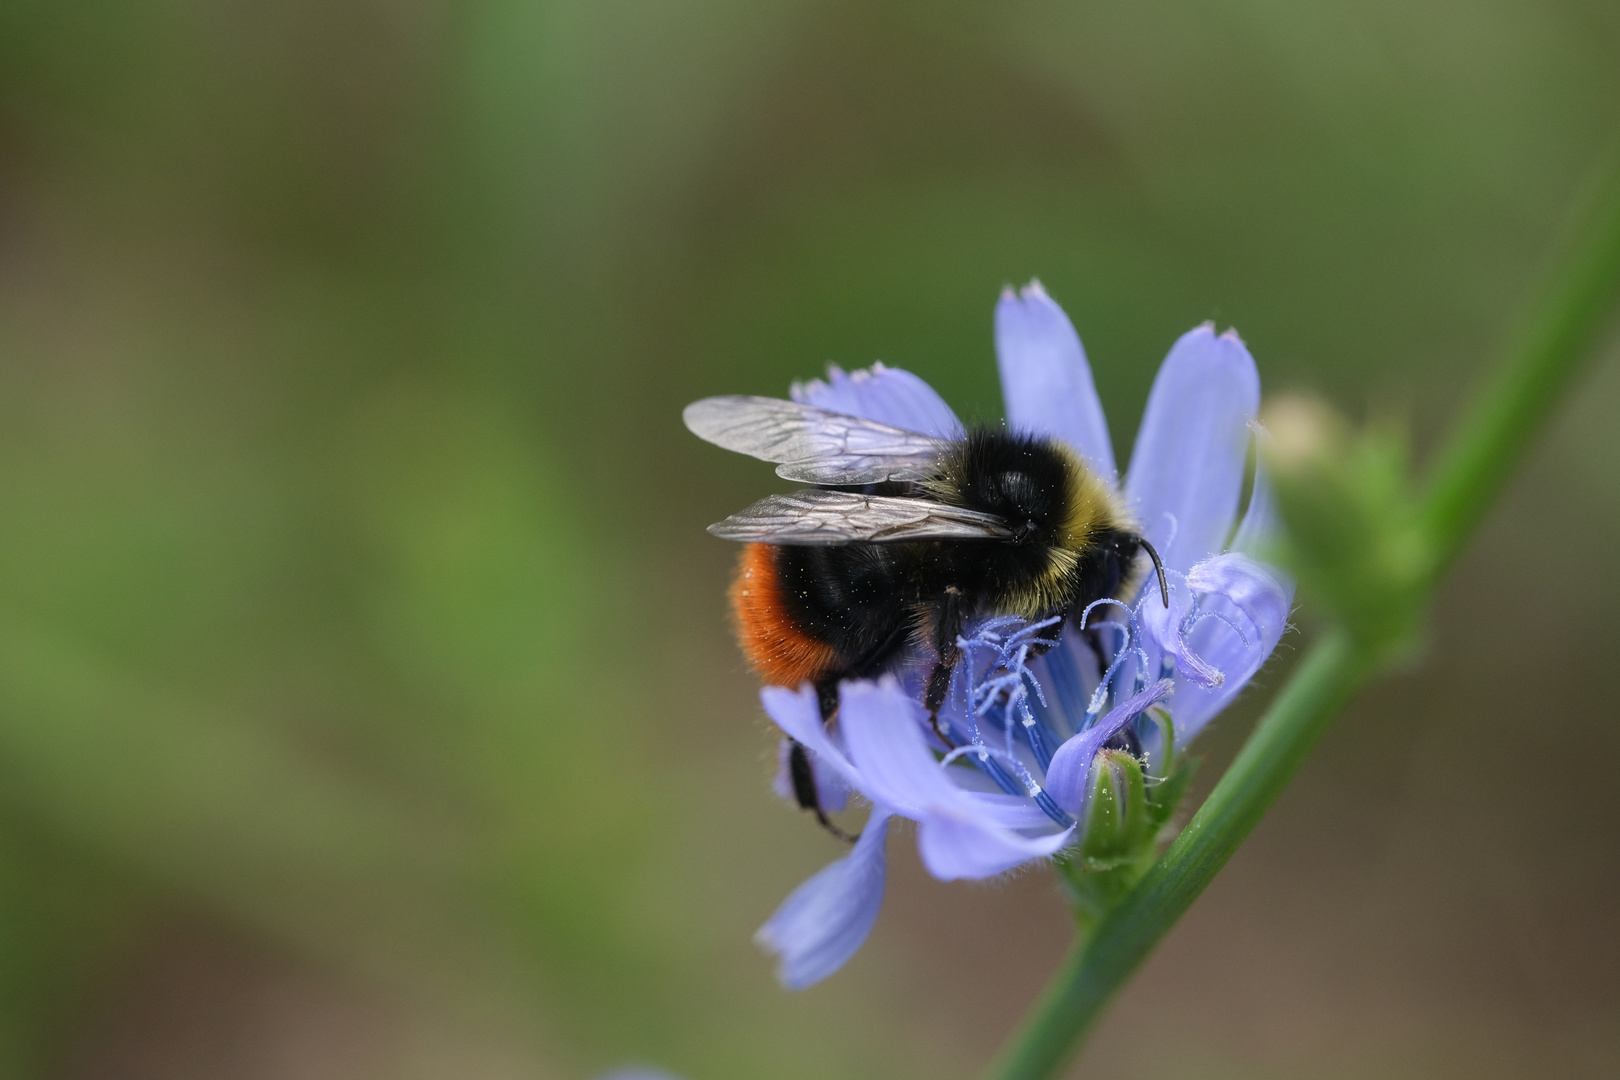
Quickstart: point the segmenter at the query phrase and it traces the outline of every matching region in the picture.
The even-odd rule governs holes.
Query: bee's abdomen
[[[818,684],[831,677],[873,675],[897,654],[908,637],[911,609],[907,602],[904,577],[893,553],[878,545],[845,545],[822,547],[784,547],[751,543],[744,548],[730,595],[737,621],[740,644],[748,659],[769,683],[795,686],[807,680]]]

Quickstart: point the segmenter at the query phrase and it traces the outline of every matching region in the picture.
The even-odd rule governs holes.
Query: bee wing
[[[791,545],[808,545],[936,539],[1007,539],[1013,534],[998,516],[919,499],[868,495],[823,489],[811,489],[767,497],[708,529],[711,534],[724,539]]]
[[[857,485],[886,482],[927,480],[936,474],[941,442],[931,437],[858,417],[780,399],[738,395],[702,399],[688,406],[682,414],[686,425],[696,435],[718,446],[778,464],[777,475],[798,482],[829,485]]]

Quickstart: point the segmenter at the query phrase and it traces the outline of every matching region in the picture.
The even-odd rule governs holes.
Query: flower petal
[[[847,681],[840,685],[839,723],[860,781],[860,790],[875,802],[883,804],[906,817],[919,819],[935,806],[952,804],[963,795],[927,746],[921,727],[921,708],[891,675],[876,681]]]
[[[1169,680],[1160,680],[1118,704],[1089,729],[1065,741],[1054,754],[1047,772],[1046,789],[1059,806],[1071,814],[1078,815],[1084,809],[1090,771],[1097,753],[1107,741],[1148,708],[1169,696],[1174,684]]]
[[[1048,831],[1053,824],[1053,820],[1030,798],[1007,794],[1000,791],[964,791],[963,796],[975,807],[975,816],[995,823],[1007,829],[1019,831]],[[970,775],[983,775],[974,770]]]
[[[1187,635],[1189,646],[1203,662],[1225,674],[1219,686],[1201,688],[1178,677],[1174,714],[1177,744],[1184,744],[1235,697],[1271,655],[1287,625],[1293,594],[1292,583],[1272,568],[1237,552],[1228,552],[1197,565],[1187,576],[1188,587],[1199,595],[1199,610],[1221,616],[1202,619]]]
[[[1256,421],[1251,426],[1257,446],[1257,460],[1250,500],[1242,521],[1231,543],[1231,549],[1245,553],[1257,559],[1264,559],[1276,533],[1279,522],[1271,484],[1265,462],[1265,452],[1272,436]]]
[[[944,439],[960,439],[963,430],[959,420],[938,393],[921,378],[907,371],[876,363],[869,369],[846,373],[837,366],[829,366],[827,379],[793,383],[790,393],[792,400],[837,412],[849,414]]]
[[[829,737],[821,716],[817,692],[808,682],[797,690],[776,686],[762,687],[760,698],[765,711],[786,735],[806,746],[817,761],[827,763],[852,788],[870,796],[863,787],[858,772],[848,757]]]
[[[876,802],[919,822],[919,850],[926,868],[940,880],[994,876],[1028,860],[1045,857],[1067,844],[1072,828],[1030,839],[1012,830],[1036,824],[1030,816],[1013,811],[1007,803],[957,787],[949,774],[955,770],[942,766],[927,746],[920,721],[920,709],[891,676],[875,682],[847,682],[841,685],[840,722],[851,757],[860,771],[863,793]]]
[[[1209,323],[1183,335],[1172,348],[1156,377],[1133,452],[1125,486],[1130,507],[1169,568],[1185,570],[1223,548],[1237,511],[1243,481],[1249,428],[1259,405],[1259,378],[1253,359],[1240,339],[1230,331],[1217,337]]]
[[[834,766],[814,767],[819,758],[814,752],[807,749],[812,763],[812,771],[817,791],[818,804],[825,813],[836,813],[842,811],[847,805],[850,789]],[[791,753],[793,740],[784,738],[779,741],[777,760],[777,770],[772,782],[772,789],[777,796],[788,802],[797,804],[791,773]]]
[[[1184,578],[1171,584],[1170,605],[1167,609],[1150,594],[1146,603],[1142,605],[1140,622],[1148,643],[1156,647],[1155,658],[1167,655],[1174,659],[1177,672],[1198,687],[1207,689],[1221,686],[1225,680],[1225,671],[1209,663],[1194,649],[1185,630],[1198,613],[1196,592],[1187,586]]]
[[[1103,478],[1113,483],[1117,473],[1105,418],[1081,342],[1069,318],[1034,280],[1016,295],[1010,287],[1003,292],[995,312],[995,342],[1008,424],[1013,429],[1057,437],[1072,445]]]
[[[1001,828],[986,828],[984,822],[971,816],[942,811],[928,815],[920,821],[918,837],[919,854],[926,869],[938,880],[980,879],[1000,874],[1031,860],[1048,857],[1070,843],[1074,827],[1046,836],[1027,838]]]
[[[779,958],[778,977],[788,989],[801,990],[831,975],[853,955],[865,941],[877,918],[885,885],[886,869],[885,843],[891,814],[877,805],[850,854],[830,864],[799,886],[756,933],[755,942]]]

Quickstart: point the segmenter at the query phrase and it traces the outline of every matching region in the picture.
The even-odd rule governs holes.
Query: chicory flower
[[[766,687],[760,697],[771,720],[809,751],[826,805],[839,806],[851,790],[872,803],[872,814],[853,850],[796,889],[756,936],[780,960],[779,976],[790,989],[809,986],[837,970],[863,943],[876,920],[885,884],[885,838],[894,817],[916,821],[920,859],[938,880],[991,877],[1074,846],[1083,831],[1093,772],[1104,749],[1125,747],[1165,764],[1237,695],[1270,655],[1286,626],[1293,583],[1258,557],[1274,523],[1266,477],[1257,470],[1245,512],[1238,517],[1260,395],[1257,368],[1240,338],[1205,324],[1178,339],[1158,372],[1121,490],[1124,504],[1163,559],[1171,593],[1168,609],[1151,579],[1126,598],[1100,601],[1067,620],[1030,624],[1009,616],[979,620],[958,640],[964,654],[939,721],[951,740],[942,744],[928,724],[915,671],[841,684],[836,726],[828,731],[812,688]],[[1009,427],[1064,440],[1106,481],[1119,483],[1106,423],[1079,337],[1062,309],[1036,283],[1002,295],[995,314],[995,341]],[[851,374],[832,368],[827,379],[793,385],[794,400],[945,438],[959,437],[963,427],[947,404],[920,377],[881,365]]]

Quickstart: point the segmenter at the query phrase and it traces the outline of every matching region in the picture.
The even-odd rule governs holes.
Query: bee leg
[[[930,674],[925,691],[924,704],[929,714],[929,722],[935,734],[946,747],[954,749],[960,745],[946,733],[939,721],[939,712],[945,703],[954,669],[962,654],[956,640],[961,634],[963,620],[962,595],[959,589],[953,586],[946,589],[935,628],[934,644],[938,658]]]
[[[801,809],[812,811],[821,826],[839,840],[852,844],[858,839],[858,835],[850,835],[830,820],[821,806],[812,763],[805,747],[797,741],[790,740],[789,771],[795,797]]]
[[[1106,672],[1111,660],[1102,641],[1100,632],[1095,626],[1087,628],[1081,638],[1093,655],[1098,665],[1098,674]]]
[[[816,686],[820,711],[824,725],[830,722],[838,710],[839,699],[838,680],[825,680]]]
[[[1060,644],[1061,635],[1066,624],[1068,615],[1067,611],[1060,610],[1052,614],[1062,616],[1064,621],[1054,628],[1049,628],[1056,631],[1054,638],[1036,637],[1030,641],[1028,655],[1032,658],[1042,656]]]
[[[953,668],[941,662],[935,664],[930,675],[925,693],[924,704],[929,714],[929,722],[935,734],[945,746],[953,750],[960,745],[946,733],[939,721],[938,715],[947,694]]]
[[[1126,725],[1107,740],[1103,745],[1102,749],[1122,750],[1140,761],[1144,761],[1145,757],[1140,738],[1131,725]]]

